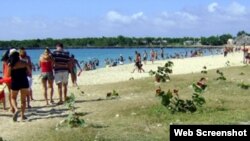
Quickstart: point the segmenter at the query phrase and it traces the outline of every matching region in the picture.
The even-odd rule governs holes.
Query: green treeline
[[[120,36],[116,37],[112,37],[80,38],[76,38],[54,39],[50,38],[44,39],[40,39],[24,40],[20,41],[16,40],[6,41],[0,41],[0,49],[4,49],[12,47],[16,48],[21,47],[30,48],[37,49],[35,48],[53,47],[57,42],[61,42],[62,43],[67,47],[71,48],[96,47],[130,47],[137,46],[135,47],[146,46],[190,46],[194,45],[198,46],[205,45],[218,46],[226,44],[228,39],[233,38],[235,38],[230,34],[222,34],[224,35],[196,38],[191,37],[175,38],[161,37],[157,38],[151,37],[145,37],[141,38],[129,37]],[[240,31],[237,35],[238,36],[245,34],[250,35],[244,31]]]

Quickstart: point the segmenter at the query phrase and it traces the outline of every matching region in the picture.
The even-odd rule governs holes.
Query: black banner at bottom
[[[205,140],[207,139],[215,141],[218,140],[222,140],[227,139],[243,141],[250,141],[250,125],[170,125],[170,141],[181,141],[186,140],[199,141],[204,139]]]

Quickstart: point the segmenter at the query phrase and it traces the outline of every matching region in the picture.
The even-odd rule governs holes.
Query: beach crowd
[[[25,113],[26,108],[32,108],[31,101],[35,100],[33,99],[32,83],[32,71],[40,71],[41,86],[43,89],[44,100],[46,105],[55,105],[53,104],[62,105],[67,98],[68,88],[68,81],[70,76],[73,86],[77,86],[77,77],[79,77],[83,71],[88,71],[96,69],[100,64],[99,59],[95,58],[88,61],[78,61],[73,54],[65,50],[63,44],[57,43],[55,46],[56,50],[52,51],[48,48],[46,48],[39,58],[39,64],[33,64],[31,59],[28,54],[25,48],[15,49],[6,50],[1,59],[3,65],[2,76],[0,83],[5,86],[0,92],[0,102],[3,103],[3,109],[7,111],[5,97],[6,96],[4,89],[6,88],[8,92],[8,101],[10,106],[9,111],[13,113],[13,121],[16,122],[20,113],[21,117],[21,121],[27,120]],[[240,49],[242,48],[237,48],[232,50],[231,48],[217,49],[206,50],[200,49],[193,50],[189,52],[183,52],[177,53],[170,55],[164,52],[164,48],[161,48],[159,52],[157,50],[151,49],[150,52],[145,51],[141,52],[135,51],[134,57],[130,56],[128,58],[129,63],[134,63],[134,68],[132,71],[133,74],[136,70],[139,73],[145,72],[142,66],[150,62],[153,63],[157,60],[161,60],[177,58],[184,58],[191,57],[202,56],[207,53],[208,50],[211,54],[222,54],[226,57],[228,53],[236,51],[244,51],[243,63],[250,64],[250,49],[248,48]],[[118,58],[114,59],[110,58],[106,58],[104,61],[106,67],[112,67],[125,64],[125,58],[120,54]],[[59,100],[55,103],[53,96],[54,94],[54,82],[56,85],[58,90]],[[18,93],[20,93],[20,97],[21,105],[19,110],[17,101]]]

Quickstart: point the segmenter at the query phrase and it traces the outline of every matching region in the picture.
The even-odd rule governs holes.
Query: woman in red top
[[[5,79],[9,78],[8,73],[9,75],[9,67],[8,63],[9,57],[9,50],[7,50],[3,55],[1,59],[3,65],[2,70],[3,68],[3,79]],[[13,114],[14,110],[14,109],[11,102],[11,91],[10,86],[11,86],[9,82],[5,82],[5,83],[7,87],[9,96],[10,110]]]
[[[46,105],[49,105],[48,100],[47,93],[47,89],[50,88],[50,102],[52,105],[54,101],[53,100],[53,90],[54,92],[53,85],[54,79],[53,70],[54,62],[50,51],[47,47],[42,55],[41,54],[40,61],[41,73],[43,89],[44,91],[44,96],[46,101]],[[47,86],[48,84],[48,88]]]

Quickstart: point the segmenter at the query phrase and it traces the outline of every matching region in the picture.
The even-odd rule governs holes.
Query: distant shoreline
[[[213,46],[195,45],[186,46],[182,45],[166,45],[164,46],[115,46],[117,47],[113,46],[107,47],[91,46],[74,47],[68,46],[70,47],[65,47],[65,49],[119,49],[126,48],[124,49],[129,48],[150,48],[148,49],[155,48],[205,48],[203,49],[212,48],[222,48],[225,46]],[[44,49],[47,47],[27,47],[26,49],[31,50],[35,50]],[[5,50],[9,48],[10,47],[3,48],[5,47],[1,47],[0,50]],[[52,48],[54,47],[49,47]]]

